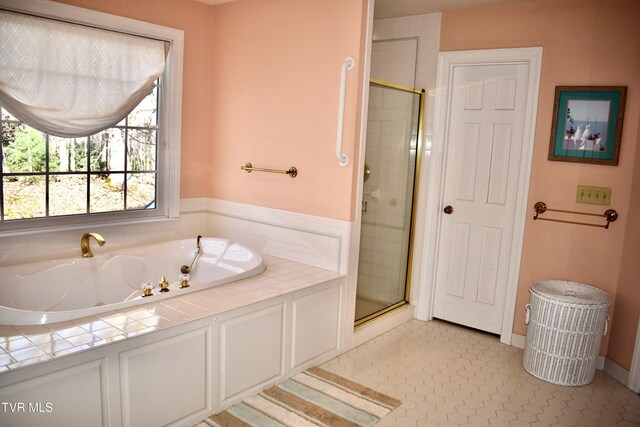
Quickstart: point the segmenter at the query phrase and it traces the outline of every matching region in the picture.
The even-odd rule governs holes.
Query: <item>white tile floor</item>
[[[522,369],[523,350],[501,344],[497,337],[439,321],[424,322],[413,320],[326,363],[323,368],[402,400],[403,404],[375,426],[510,426],[572,426],[587,427],[640,426],[640,397],[603,372],[597,371],[594,381],[590,385],[579,387],[563,387],[536,379]]]

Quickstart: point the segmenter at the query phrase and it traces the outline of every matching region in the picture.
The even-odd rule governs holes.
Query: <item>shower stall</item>
[[[369,95],[367,135],[361,223],[360,251],[358,272],[355,325],[359,325],[407,303],[409,299],[415,204],[420,163],[424,102],[425,91],[371,79]]]

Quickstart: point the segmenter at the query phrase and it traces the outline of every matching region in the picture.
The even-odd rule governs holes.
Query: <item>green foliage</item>
[[[4,167],[6,172],[44,172],[46,168],[45,137],[43,133],[27,126],[21,124],[13,129],[14,133],[7,138],[3,138]]]

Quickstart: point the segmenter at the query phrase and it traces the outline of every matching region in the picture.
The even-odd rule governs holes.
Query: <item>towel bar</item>
[[[618,217],[618,213],[612,209],[605,210],[604,214],[598,214],[586,212],[555,209],[548,208],[544,202],[537,202],[534,207],[536,214],[533,218],[534,220],[538,220],[557,222],[597,227],[608,229],[610,223],[615,221]],[[539,215],[544,213],[544,212],[548,211],[579,215],[583,215],[599,217],[603,217],[607,222],[605,225],[557,219],[539,217]]]
[[[244,164],[246,165],[241,166],[241,170],[243,170],[249,173],[253,171],[262,172],[274,173],[281,174],[286,174],[293,178],[297,176],[298,172],[297,168],[293,166],[286,170],[253,167],[252,162],[248,162]]]

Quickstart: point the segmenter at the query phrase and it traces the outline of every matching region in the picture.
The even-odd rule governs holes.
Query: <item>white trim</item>
[[[640,393],[640,318],[636,332],[636,336],[634,349],[633,356],[629,373],[627,387],[636,393]]]
[[[629,371],[622,367],[612,360],[608,358],[603,358],[603,365],[602,370],[616,380],[622,384],[627,385],[629,380]]]
[[[525,345],[525,340],[526,336],[518,334],[512,333],[511,338],[510,345],[517,348],[524,349]]]
[[[405,323],[414,318],[415,312],[415,306],[408,304],[371,321],[355,330],[353,337],[353,347],[356,347]]]
[[[355,220],[350,225],[347,247],[347,255],[345,296],[344,315],[343,320],[344,324],[341,350],[346,351],[353,347],[355,314],[355,306],[357,287],[358,269],[362,213],[361,208],[363,197],[364,181],[358,177],[363,176],[365,159],[368,116],[369,84],[371,64],[371,55],[373,35],[375,0],[368,0],[366,36],[363,55],[360,59],[362,84],[362,90],[360,120],[360,128],[358,154],[358,164],[352,163],[356,170],[354,206]]]
[[[276,209],[212,198],[195,198],[181,200],[182,214],[206,214],[206,230],[216,236],[243,242],[261,253],[345,274],[352,222]]]
[[[81,215],[68,218],[43,218],[43,228],[56,227],[52,230],[71,229],[90,224],[98,226],[121,222],[125,225],[142,220],[157,220],[180,217],[180,175],[181,129],[184,37],[182,30],[162,26],[119,16],[45,0],[2,0],[2,8],[66,21],[124,33],[163,40],[169,42],[171,46],[162,80],[162,88],[160,95],[162,103],[158,144],[158,151],[165,149],[158,167],[160,181],[158,199],[167,201],[158,210],[157,215],[140,215],[125,213],[104,214],[99,217]],[[24,233],[43,232],[35,227],[30,229],[16,230],[1,235],[14,235]]]
[[[167,98],[163,105],[161,123],[167,135],[162,141],[165,145],[166,153],[164,157],[167,164],[163,175],[165,179],[164,194],[168,201],[166,214],[170,218],[180,217],[180,209],[181,147],[181,132],[183,70],[184,36],[182,31],[173,30],[172,44],[173,54],[168,57],[167,68],[169,68],[170,84],[166,85],[161,93]]]
[[[429,177],[427,193],[427,211],[422,274],[424,281],[418,297],[417,318],[429,321],[433,316],[433,296],[435,292],[435,268],[437,264],[437,249],[440,236],[441,209],[444,180],[444,165],[446,161],[446,131],[449,118],[449,102],[452,92],[451,83],[453,76],[453,71],[456,66],[482,64],[505,64],[524,63],[529,65],[529,76],[520,173],[518,184],[519,188],[516,201],[513,240],[511,251],[512,255],[509,265],[508,283],[505,298],[501,337],[501,342],[507,344],[511,342],[521,256],[533,150],[542,56],[542,47],[499,49],[469,51],[443,52],[439,54],[437,78],[433,144],[431,158],[431,172]]]

